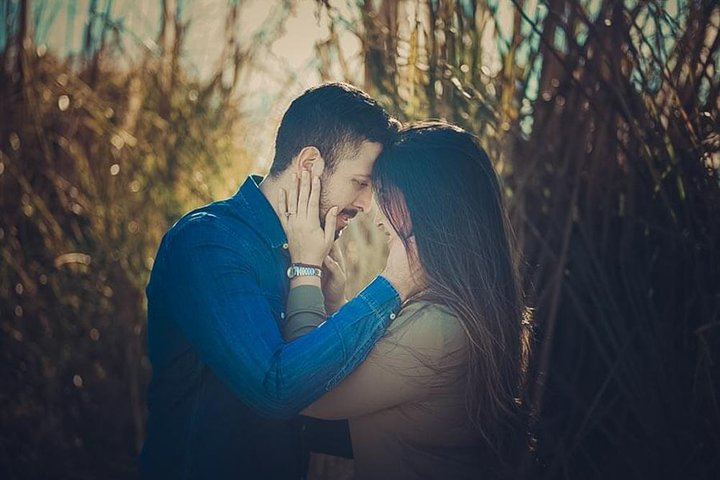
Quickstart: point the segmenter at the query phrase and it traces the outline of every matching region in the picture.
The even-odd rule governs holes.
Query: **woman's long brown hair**
[[[381,154],[374,167],[373,184],[381,209],[410,251],[409,239],[414,236],[419,262],[427,277],[427,287],[423,296],[450,308],[460,320],[468,338],[467,403],[470,418],[492,445],[507,439],[508,426],[518,427],[519,410],[518,403],[521,396],[523,353],[522,347],[524,307],[517,272],[517,257],[514,250],[511,231],[504,207],[499,180],[487,155],[473,135],[457,127],[442,123],[418,123],[399,131],[397,140]]]

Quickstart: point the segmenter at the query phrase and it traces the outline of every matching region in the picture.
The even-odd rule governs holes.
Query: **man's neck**
[[[270,204],[278,217],[285,213],[278,210],[278,198],[281,187],[282,189],[281,177],[273,177],[268,174],[262,181],[259,186],[259,188]]]

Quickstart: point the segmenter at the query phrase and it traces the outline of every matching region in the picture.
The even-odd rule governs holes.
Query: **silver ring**
[[[285,216],[287,217],[291,217],[290,216],[295,214],[297,212],[291,212],[287,211],[289,212],[285,212]]]

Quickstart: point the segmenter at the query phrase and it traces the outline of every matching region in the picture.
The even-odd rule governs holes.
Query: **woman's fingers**
[[[307,170],[303,170],[301,174],[300,186],[299,191],[297,209],[297,213],[299,217],[303,219],[307,218],[308,212],[308,204],[310,192],[310,174]]]
[[[287,194],[287,212],[293,214],[297,213],[298,207],[298,178],[297,173],[292,173],[292,179],[290,188]]]
[[[309,220],[318,219],[318,223],[319,221],[319,207],[321,184],[319,177],[313,175],[311,184],[310,193],[307,209],[307,215]]]
[[[330,246],[335,240],[338,206],[333,206],[335,207],[330,208],[326,215],[324,232],[325,236],[325,241],[326,245]]]
[[[277,199],[277,208],[281,218],[281,222],[287,234],[292,257],[302,262],[315,264],[324,263],[336,239],[336,233],[338,206],[333,206],[327,213],[325,217],[325,228],[321,228],[319,217],[321,190],[320,177],[312,176],[309,171],[303,171],[299,176],[293,172],[291,184],[288,190],[280,189]],[[342,273],[344,268],[344,260],[340,251],[336,250],[335,256],[329,260],[333,263],[328,267],[329,271]],[[303,260],[304,258],[313,259],[313,261]]]

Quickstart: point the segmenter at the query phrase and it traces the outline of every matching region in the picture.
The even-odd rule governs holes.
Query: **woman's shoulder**
[[[447,306],[434,301],[422,299],[418,299],[410,301],[403,305],[399,313],[399,317],[401,316],[408,319],[414,318],[415,319],[421,318],[431,320],[433,319],[437,321],[457,319],[455,313]]]
[[[464,347],[466,343],[466,335],[460,320],[454,311],[449,307],[440,303],[421,299],[413,301],[403,306],[397,317],[390,326],[388,330],[392,336],[408,336],[417,342],[437,347],[446,352]]]
[[[459,326],[460,322],[455,312],[449,306],[433,301],[421,299],[409,302],[401,307],[398,317],[401,323],[410,322],[419,322],[431,324],[454,326]]]

